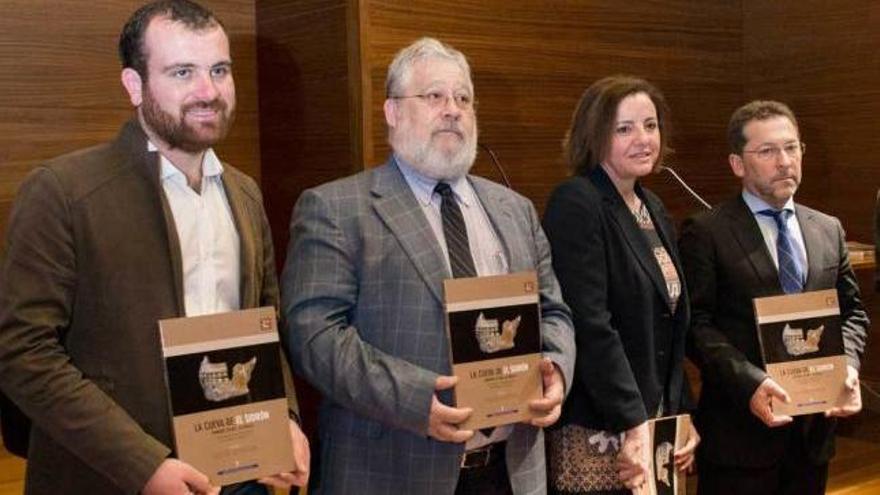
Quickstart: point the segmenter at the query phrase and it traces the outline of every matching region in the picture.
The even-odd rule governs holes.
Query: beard
[[[450,124],[432,132],[428,140],[423,141],[415,138],[408,130],[402,129],[392,132],[390,136],[390,143],[392,147],[407,163],[424,176],[440,181],[445,181],[457,179],[466,175],[473,165],[476,157],[477,137],[476,123],[473,132],[468,133],[457,124]],[[445,131],[453,131],[457,133],[462,141],[459,147],[453,150],[443,150],[438,148],[433,141],[434,134]]]
[[[197,153],[212,147],[226,136],[234,119],[234,109],[229,111],[227,102],[219,98],[209,101],[199,101],[185,105],[180,108],[180,117],[176,118],[162,108],[152,95],[149,86],[145,86],[141,108],[142,117],[147,126],[172,149],[178,149],[191,153]],[[200,122],[193,125],[186,122],[186,115],[190,110],[210,109],[218,113],[217,123]]]

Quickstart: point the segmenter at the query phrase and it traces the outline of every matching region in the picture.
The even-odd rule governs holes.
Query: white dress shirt
[[[160,154],[160,180],[171,211],[180,243],[183,275],[185,311],[187,317],[236,310],[240,308],[240,246],[239,237],[221,178],[223,167],[212,148],[203,153],[201,191],[196,191],[188,186],[186,176],[166,158]],[[156,151],[155,145],[149,143],[149,151]]]

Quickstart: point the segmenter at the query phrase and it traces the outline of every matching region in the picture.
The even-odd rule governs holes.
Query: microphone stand
[[[489,156],[493,164],[500,174],[503,181],[506,186],[510,189],[512,189],[511,183],[508,178],[495,153],[489,146],[481,142],[477,144],[483,149]]]
[[[712,210],[712,206],[707,202],[690,187],[671,167],[667,166],[662,166],[661,169],[670,173],[677,181],[692,197],[696,199],[708,210]]]

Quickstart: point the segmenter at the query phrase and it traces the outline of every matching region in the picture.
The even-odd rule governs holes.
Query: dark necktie
[[[791,234],[788,229],[786,221],[791,212],[788,210],[778,210],[768,209],[757,212],[761,215],[770,217],[774,219],[776,223],[778,231],[777,242],[776,242],[778,262],[778,275],[780,283],[784,292],[788,294],[802,292],[804,283],[804,275],[795,260],[796,253],[794,247]]]
[[[470,250],[466,226],[462,214],[450,185],[444,182],[439,182],[433,190],[441,196],[441,215],[445,239],[453,278],[473,277],[477,275],[472,255]],[[495,428],[494,427],[479,429],[485,436],[490,437]]]
[[[451,271],[454,278],[473,277],[477,275],[469,244],[466,226],[460,209],[450,186],[444,182],[439,182],[433,190],[441,196],[441,215],[444,235],[448,253]]]

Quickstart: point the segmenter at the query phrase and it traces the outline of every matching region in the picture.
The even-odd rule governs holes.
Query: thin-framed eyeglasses
[[[759,160],[766,161],[777,159],[783,152],[790,158],[795,159],[800,157],[804,154],[806,147],[806,143],[799,141],[792,141],[781,146],[775,145],[763,145],[754,150],[743,150],[743,153],[748,153],[755,154]]]
[[[452,94],[439,91],[430,91],[422,94],[404,95],[392,95],[388,97],[391,99],[402,99],[417,98],[426,103],[430,108],[435,109],[441,108],[446,106],[451,98],[455,106],[461,110],[465,111],[474,110],[476,103],[471,95],[464,93],[456,93]]]

